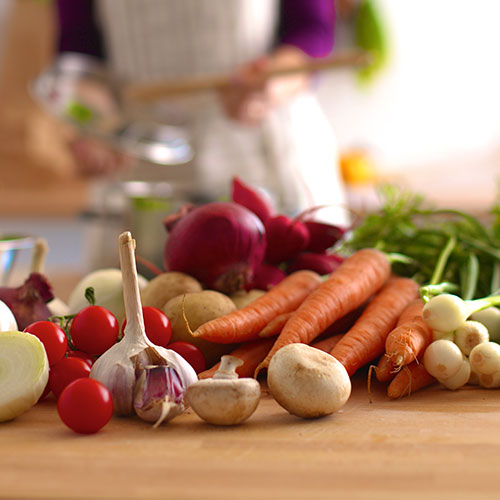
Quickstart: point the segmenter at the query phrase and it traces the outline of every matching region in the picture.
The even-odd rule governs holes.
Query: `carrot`
[[[389,398],[394,399],[400,398],[436,382],[436,379],[427,372],[422,362],[414,361],[413,362],[404,367],[404,369],[399,372],[389,385],[387,393]]]
[[[410,302],[418,296],[419,285],[413,280],[408,278],[392,278],[376,295],[350,330],[345,334],[340,342],[330,352],[335,358],[343,364],[350,376],[363,366],[384,353],[386,336],[395,328],[399,317]]]
[[[416,316],[421,316],[423,311],[424,303],[421,298],[416,298],[408,304],[408,305],[403,311],[400,316],[398,320],[397,326],[401,325]]]
[[[230,355],[240,358],[244,363],[237,368],[236,371],[240,377],[252,377],[256,367],[265,357],[272,346],[274,339],[270,338],[268,339],[261,339],[245,343],[230,353]],[[199,379],[211,378],[218,369],[221,363],[219,362],[211,368],[198,374]]]
[[[295,310],[303,302],[306,297],[322,283],[320,275],[312,271],[302,270],[291,274],[263,295],[246,306],[234,312],[207,322],[202,325],[192,333],[193,336],[202,338],[209,341],[221,343],[238,343],[257,339],[259,334],[266,325],[279,315]]]
[[[375,373],[376,377],[379,382],[388,382],[392,380],[395,376],[397,371],[397,367],[385,353],[384,355],[380,357],[378,363],[375,367]]]
[[[329,326],[341,317],[360,306],[382,287],[390,275],[390,264],[386,254],[374,249],[363,249],[356,252],[348,258],[314,291],[305,299],[288,321],[265,359],[257,368],[257,372],[268,367],[270,361],[275,352],[282,347],[291,343],[302,343],[309,344]]]
[[[386,354],[394,364],[397,371],[402,365],[407,365],[416,359],[432,341],[433,335],[432,329],[427,324],[420,313],[409,318],[399,324],[387,337],[385,346]],[[420,306],[415,305],[416,310]],[[410,315],[405,313],[405,317]],[[423,301],[421,305],[423,309]]]
[[[345,334],[337,334],[314,343],[310,345],[325,352],[329,353],[341,339],[344,335]]]
[[[392,361],[390,355],[384,354],[379,360],[375,370],[376,377],[379,382],[387,382],[393,379],[398,371],[398,367]],[[417,298],[408,304],[408,305],[401,314],[396,325],[398,326],[405,322],[422,313],[424,302],[419,298]]]
[[[293,313],[293,311],[285,313],[279,315],[272,320],[259,332],[258,337],[263,338],[274,337],[280,334],[285,324]]]

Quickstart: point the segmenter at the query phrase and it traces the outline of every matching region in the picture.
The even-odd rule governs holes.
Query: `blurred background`
[[[368,210],[377,205],[375,187],[382,182],[397,183],[424,194],[431,202],[444,206],[454,206],[479,214],[486,213],[496,199],[500,166],[500,67],[498,63],[500,2],[496,0],[446,0],[432,1],[379,0],[370,2],[371,15],[367,38],[383,53],[381,63],[367,76],[353,64],[314,73],[312,90],[336,138],[339,175],[346,192],[346,204],[358,210]],[[134,163],[127,167],[126,179],[114,173],[106,178],[81,173],[73,148],[81,130],[64,122],[49,101],[51,89],[39,78],[55,65],[60,28],[55,2],[36,0],[0,0],[0,233],[42,236],[50,243],[46,271],[68,279],[94,268],[116,265],[115,237],[125,227],[133,227],[142,256],[158,263],[164,235],[160,220],[190,198],[183,189],[172,188],[171,179],[190,185],[190,151],[185,149],[182,123],[171,112],[166,124],[180,126],[171,130],[130,130],[120,137],[120,145],[129,147],[127,158],[113,156],[111,161]],[[360,2],[338,2],[335,24],[335,47],[327,56],[364,48],[356,15]],[[137,147],[147,145],[148,153],[164,159],[161,169],[151,168],[151,163]],[[156,112],[153,104],[133,109],[143,123]],[[266,0],[261,0],[262,10],[255,9],[252,22],[265,26]],[[87,108],[72,107],[72,119],[86,125]],[[105,1],[104,13],[109,19],[124,14]],[[167,150],[150,143],[154,140],[167,143]],[[308,110],[304,110],[303,127],[308,129]],[[311,163],[320,157],[311,149]],[[130,147],[137,153],[130,161]],[[115,31],[114,44],[120,43]],[[180,171],[186,178],[176,179]],[[202,195],[194,201],[206,200]]]

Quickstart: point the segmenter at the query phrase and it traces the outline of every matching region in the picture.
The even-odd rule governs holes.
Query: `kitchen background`
[[[374,186],[377,181],[397,182],[426,195],[432,202],[445,206],[456,206],[480,214],[486,212],[496,199],[500,164],[500,67],[498,63],[500,2],[496,0],[420,0],[379,0],[376,4],[388,42],[389,58],[384,68],[367,84],[361,85],[353,68],[324,73],[317,83],[317,93],[338,138],[341,153],[347,157],[352,150],[363,151],[366,169],[359,168],[358,175],[344,171],[352,205],[370,208],[375,203]],[[106,246],[118,229],[116,218],[107,218],[105,224],[92,213],[96,194],[102,187],[98,182],[76,177],[65,143],[66,129],[33,101],[28,86],[52,60],[55,27],[51,2],[31,0],[0,0],[0,233],[17,233],[43,236],[50,243],[46,272],[60,280],[71,279],[97,265],[113,264],[114,252]],[[350,44],[349,24],[338,22],[336,51]],[[19,255],[21,264],[29,257]]]

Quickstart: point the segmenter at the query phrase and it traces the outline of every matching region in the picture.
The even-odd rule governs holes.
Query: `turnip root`
[[[351,382],[347,372],[343,365],[332,356],[313,347],[300,343],[293,343],[279,349],[272,358],[268,370],[267,382],[270,390],[276,401],[290,413],[303,418],[317,418],[331,414],[343,407],[349,398],[351,391]]]
[[[187,293],[202,292],[202,285],[194,278],[184,273],[171,271],[163,273],[150,280],[148,284],[141,290],[141,298],[143,307],[150,306],[162,309],[169,300],[179,295]]]

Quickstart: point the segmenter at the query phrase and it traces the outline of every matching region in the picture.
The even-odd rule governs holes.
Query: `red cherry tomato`
[[[146,334],[148,338],[153,344],[164,347],[167,347],[172,337],[172,327],[169,319],[165,313],[159,309],[151,306],[142,307]],[[122,328],[122,334],[127,323],[125,321]]]
[[[176,352],[182,356],[193,368],[197,374],[205,370],[206,368],[206,361],[204,356],[200,349],[196,346],[188,342],[182,341],[177,341],[170,344],[167,348],[172,350]]]
[[[107,309],[101,306],[94,305],[86,307],[76,314],[72,322],[70,334],[75,348],[92,356],[100,355],[116,343],[119,332],[119,326],[116,317]]]
[[[57,404],[58,413],[63,423],[75,432],[85,434],[95,433],[107,424],[111,418],[113,413],[113,403],[111,395],[109,391],[103,384],[96,380],[89,378],[80,378],[72,382],[64,389],[59,398]]]
[[[47,354],[49,366],[52,366],[63,358],[67,349],[67,340],[64,331],[56,324],[50,321],[38,321],[27,326],[24,331],[36,336],[43,344]]]
[[[66,386],[78,378],[88,378],[91,369],[87,362],[76,357],[66,357],[50,368],[49,375],[49,386],[53,393],[58,398]]]
[[[88,363],[91,368],[95,360],[93,357],[82,351],[74,350],[70,350],[65,354],[69,357],[75,357],[83,360]]]

